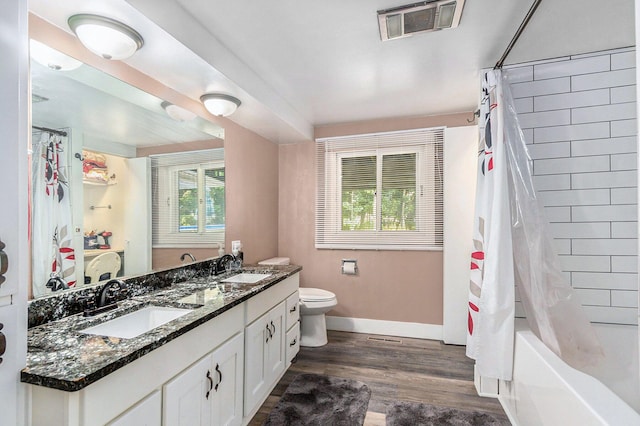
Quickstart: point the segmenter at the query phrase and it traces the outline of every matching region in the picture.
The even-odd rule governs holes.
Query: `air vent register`
[[[464,0],[429,0],[425,1],[378,11],[378,17],[381,39],[384,41],[397,38],[407,37],[417,33],[428,32],[457,27],[459,23],[464,4]]]

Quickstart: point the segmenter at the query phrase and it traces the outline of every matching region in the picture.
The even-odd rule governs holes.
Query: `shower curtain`
[[[603,352],[581,305],[574,296],[572,287],[564,278],[542,208],[537,199],[531,173],[531,162],[513,103],[506,74],[499,70],[492,70],[485,74],[482,90],[478,179],[475,214],[474,241],[475,250],[472,254],[467,349],[467,355],[476,360],[476,368],[481,376],[511,381],[513,360],[514,291],[516,285],[530,327],[543,342],[566,362],[576,368],[584,370],[603,359]]]
[[[506,161],[502,96],[502,88],[499,83],[501,71],[487,72],[483,80],[479,128],[480,132],[473,242],[469,296],[467,345],[466,355],[476,360],[476,370],[482,377],[511,380],[512,374],[514,327],[514,280]]]
[[[75,268],[75,255],[73,247],[72,222],[66,159],[62,141],[59,136],[43,132],[39,140],[34,142],[32,160],[32,277],[34,298],[47,293],[46,284],[50,277],[55,276],[62,278],[70,288],[76,285]]]

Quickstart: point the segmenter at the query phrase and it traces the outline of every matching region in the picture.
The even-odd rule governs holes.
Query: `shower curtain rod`
[[[494,67],[494,69],[501,69],[507,57],[516,43],[522,33],[532,17],[542,0],[535,0],[524,19],[517,30],[514,36],[505,50],[503,54]]]
[[[49,132],[62,136],[67,136],[67,132],[65,131],[57,130],[44,127],[34,126],[31,127],[34,129]]]

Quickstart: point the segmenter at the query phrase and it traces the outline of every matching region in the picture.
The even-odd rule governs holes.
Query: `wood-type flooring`
[[[478,396],[473,383],[473,361],[465,356],[464,346],[446,345],[440,341],[328,331],[329,344],[319,348],[309,348],[301,347],[295,363],[293,363],[248,425],[261,426],[270,412],[296,375],[302,373],[315,373],[358,380],[368,384],[372,393],[364,426],[385,426],[385,411],[388,404],[397,400],[429,403],[433,405],[486,412],[495,415],[509,424],[506,416],[497,399]]]

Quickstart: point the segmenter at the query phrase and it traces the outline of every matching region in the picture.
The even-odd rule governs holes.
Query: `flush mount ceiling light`
[[[212,114],[218,116],[228,116],[235,112],[236,110],[241,104],[240,100],[232,96],[224,94],[217,94],[214,93],[202,95],[200,99],[203,103],[206,109]]]
[[[102,16],[90,14],[79,14],[71,16],[68,20],[69,26],[77,36],[85,47],[96,54],[106,59],[119,60],[125,59],[131,56],[139,49],[143,46],[144,42],[140,34],[132,28],[118,21]]]
[[[161,104],[162,108],[164,109],[168,116],[177,121],[188,121],[193,120],[196,116],[196,114],[179,106],[169,103],[171,102],[163,101]]]
[[[397,38],[407,37],[417,33],[437,31],[440,30],[454,28],[458,26],[461,16],[465,0],[429,0],[425,1],[378,11],[378,17],[381,39],[384,41]]]
[[[53,70],[60,71],[69,71],[77,68],[81,66],[83,63],[38,41],[31,39],[30,42],[30,55],[33,60]]]

